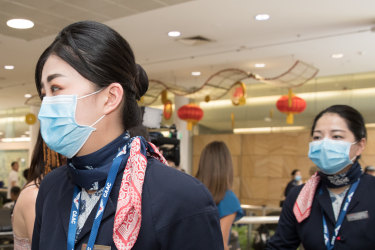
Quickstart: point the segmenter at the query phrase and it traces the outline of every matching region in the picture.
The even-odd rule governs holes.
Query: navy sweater
[[[136,250],[159,249],[170,249],[219,250],[224,248],[217,209],[208,190],[196,179],[182,172],[166,166],[152,158],[148,158],[148,162],[142,194],[142,218],[140,231],[136,243],[132,249]],[[44,249],[67,250],[67,236],[73,191],[74,186],[69,177],[66,165],[53,171],[45,177],[41,184],[36,204],[36,215],[32,243],[32,249]],[[112,238],[114,219],[118,194],[121,185],[122,171],[117,177],[104,212],[95,244],[111,246],[111,249],[116,249]],[[96,204],[77,238],[76,249],[81,249],[83,243],[87,243],[98,204]]]

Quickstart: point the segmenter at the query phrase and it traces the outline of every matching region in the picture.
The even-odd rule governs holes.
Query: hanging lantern
[[[167,100],[164,105],[163,115],[166,120],[169,120],[171,118],[173,110],[172,107],[172,102],[169,100]]]
[[[231,91],[231,96],[232,104],[236,106],[241,105],[241,106],[245,104],[246,104],[246,85],[242,82],[237,82],[232,86]]]
[[[179,118],[186,121],[187,123],[187,128],[188,130],[192,130],[192,126],[202,119],[204,113],[203,111],[198,105],[194,104],[188,104],[179,108],[177,112]]]
[[[294,95],[291,89],[289,89],[288,95],[285,95],[281,97],[277,100],[276,106],[279,111],[283,113],[286,113],[287,115],[286,123],[289,124],[293,124],[294,122],[293,115],[296,114],[300,113],[304,111],[306,107],[306,103],[305,100]]]

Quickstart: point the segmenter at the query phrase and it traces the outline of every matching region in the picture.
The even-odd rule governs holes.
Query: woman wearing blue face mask
[[[291,173],[292,179],[287,185],[284,192],[285,198],[288,195],[292,188],[298,186],[302,184],[302,178],[301,173],[299,169],[294,169]]]
[[[146,91],[148,87],[147,75],[141,67],[135,63],[134,55],[129,45],[117,32],[105,25],[89,21],[84,21],[69,25],[61,31],[52,44],[43,52],[37,64],[35,78],[39,95],[44,96],[38,117],[41,125],[41,133],[46,144],[52,149],[68,157],[68,163],[45,177],[41,183],[36,204],[36,216],[32,242],[32,249],[186,249],[223,249],[218,213],[209,191],[197,180],[181,172],[166,166],[166,162],[155,146],[148,142],[142,137],[131,138],[126,130],[141,124],[141,117],[137,102]]]
[[[318,166],[319,171],[310,178],[305,185],[293,189],[285,202],[275,235],[270,240],[266,249],[296,249],[301,243],[305,249],[374,249],[375,243],[375,190],[375,178],[363,174],[358,160],[366,145],[366,130],[364,120],[361,114],[350,106],[342,105],[334,105],[324,110],[317,115],[314,121],[311,132],[312,140],[309,145],[308,157]]]

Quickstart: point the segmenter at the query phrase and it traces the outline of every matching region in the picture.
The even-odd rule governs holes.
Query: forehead
[[[342,130],[349,131],[349,129],[346,120],[337,114],[333,113],[326,113],[320,118],[319,118],[317,122],[314,131],[318,130],[322,131],[327,130]]]
[[[80,74],[66,62],[62,59],[59,57],[55,55],[50,55],[46,61],[43,67],[42,72],[42,82],[45,83],[47,82],[47,78],[49,75],[56,74],[62,74],[68,76],[76,76]]]

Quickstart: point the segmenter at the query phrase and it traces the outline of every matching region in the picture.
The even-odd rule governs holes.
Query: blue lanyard
[[[121,164],[124,155],[115,158],[110,169],[105,185],[103,193],[100,199],[100,201],[93,224],[86,250],[92,250],[94,246],[98,231],[101,221],[111,190],[116,178],[119,167]],[[80,198],[81,194],[80,189],[75,185],[73,196],[70,218],[68,234],[67,246],[67,250],[74,250],[77,226],[79,211]]]
[[[356,189],[357,189],[360,179],[359,179],[354,183],[352,184],[346,197],[345,202],[341,210],[337,221],[335,227],[333,235],[329,241],[330,237],[329,233],[328,228],[324,214],[325,213],[322,213],[323,217],[324,240],[327,249],[330,250],[334,248],[335,241],[337,237],[339,231],[346,215],[348,207]]]

